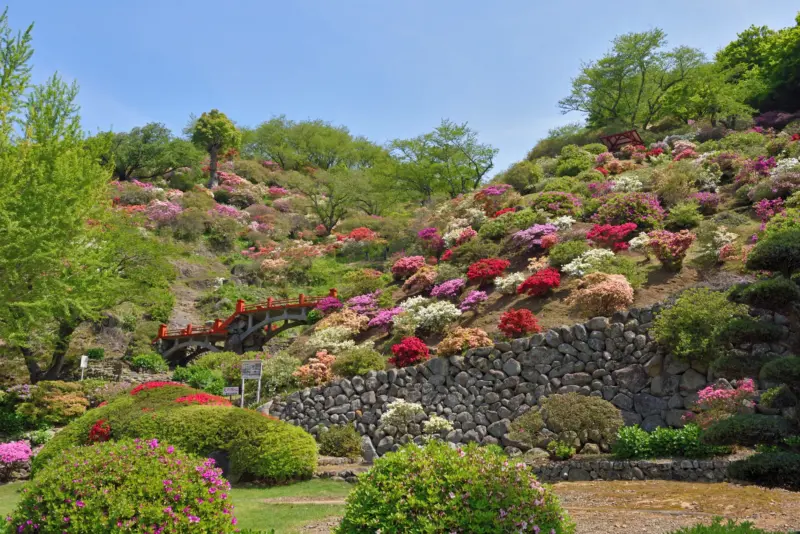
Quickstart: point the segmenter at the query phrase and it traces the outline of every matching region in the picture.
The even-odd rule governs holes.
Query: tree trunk
[[[75,327],[68,323],[64,322],[59,324],[58,337],[48,369],[44,372],[36,361],[35,355],[27,348],[21,349],[29,372],[31,385],[41,380],[57,380],[62,371],[66,354],[71,336],[74,331]]]
[[[208,188],[211,189],[218,185],[217,172],[217,160],[218,156],[216,147],[212,147],[209,152],[210,157],[209,170],[209,174],[210,176],[208,184]]]

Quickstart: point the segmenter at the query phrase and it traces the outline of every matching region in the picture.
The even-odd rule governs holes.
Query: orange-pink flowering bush
[[[590,315],[609,315],[616,311],[625,309],[631,306],[634,300],[634,292],[632,286],[623,275],[594,272],[586,275],[579,280],[576,290],[571,293],[567,299],[566,303]]]
[[[494,344],[485,331],[479,328],[470,328],[454,327],[437,346],[437,356],[448,356],[456,354],[460,354],[467,349],[474,348],[491,346]]]
[[[367,329],[370,319],[368,316],[359,314],[355,311],[351,309],[342,309],[342,310],[329,314],[318,323],[317,330],[323,330],[327,328],[340,326],[345,328],[355,334],[363,331]]]
[[[332,366],[336,359],[335,355],[329,354],[325,349],[316,353],[316,357],[310,358],[307,364],[300,367],[291,375],[296,378],[301,386],[308,387],[316,386],[324,384],[330,381],[334,378]]]
[[[428,265],[424,265],[403,284],[403,290],[408,294],[416,294],[428,290],[435,284],[436,274],[436,269]]]

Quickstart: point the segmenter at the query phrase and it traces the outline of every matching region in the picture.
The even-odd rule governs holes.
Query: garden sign
[[[262,360],[249,360],[247,361],[242,361],[241,366],[242,379],[241,390],[241,399],[240,406],[244,408],[245,386],[245,380],[252,379],[258,380],[256,403],[260,402],[261,377],[262,369]]]

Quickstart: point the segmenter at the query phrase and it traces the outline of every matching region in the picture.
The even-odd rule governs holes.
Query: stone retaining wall
[[[509,453],[518,454],[525,446],[506,437],[511,422],[549,395],[573,392],[605,398],[620,409],[627,425],[639,424],[649,430],[661,426],[682,426],[681,417],[697,398],[697,391],[715,379],[706,366],[684,363],[670,357],[654,342],[651,331],[653,320],[662,307],[656,306],[616,313],[612,318],[596,317],[586,322],[552,329],[544,333],[485,348],[471,349],[463,356],[433,358],[424,364],[406,368],[374,372],[348,379],[338,379],[325,386],[305,389],[273,403],[270,413],[316,434],[321,426],[352,424],[362,434],[367,450],[371,444],[380,455],[412,440],[421,441],[421,423],[428,415],[437,414],[450,420],[455,428],[444,438],[453,443],[501,444]],[[379,427],[379,419],[395,398],[422,404],[426,414],[404,429]],[[743,345],[736,349],[752,355],[766,353],[787,354],[786,343]],[[779,325],[788,337],[788,320],[777,314],[765,314],[763,319]]]
[[[566,481],[621,480],[668,480],[702,482],[722,482],[728,480],[727,471],[730,461],[726,459],[693,460],[682,459],[642,460],[615,460],[607,458],[574,458],[566,461],[556,462],[532,466],[539,481],[551,483]]]

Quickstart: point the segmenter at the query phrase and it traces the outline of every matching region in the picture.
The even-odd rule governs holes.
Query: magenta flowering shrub
[[[422,240],[429,240],[439,236],[438,228],[432,227],[426,227],[417,233],[418,237]]]
[[[693,407],[694,413],[685,414],[684,419],[695,423],[702,428],[707,428],[715,422],[728,417],[737,413],[745,413],[753,408],[752,400],[755,396],[756,389],[754,381],[748,377],[739,381],[736,388],[720,387],[713,385],[708,386],[698,392],[698,401]]]
[[[640,230],[644,230],[659,227],[664,219],[665,213],[656,195],[639,192],[619,193],[606,197],[596,213],[592,218],[593,222],[600,224],[620,225],[627,223],[635,223]]]
[[[705,215],[710,215],[716,212],[720,202],[720,197],[717,193],[707,192],[698,192],[692,194],[689,198],[697,202],[701,213]]]
[[[343,306],[342,302],[338,298],[329,296],[321,299],[317,304],[316,308],[326,315],[330,313],[338,310],[342,308]]]
[[[557,233],[558,228],[554,225],[549,223],[547,224],[535,224],[527,229],[517,232],[512,235],[512,240],[515,245],[529,249],[539,246],[542,246],[542,239],[544,236]]]
[[[458,307],[460,311],[464,312],[476,310],[481,303],[485,302],[489,298],[486,292],[478,290],[473,290],[462,300]]]
[[[32,455],[32,451],[29,445],[26,441],[15,441],[17,442],[4,443],[0,443],[0,463],[4,466],[10,466],[11,464],[28,462]]]
[[[374,318],[372,318],[368,324],[368,328],[380,328],[384,330],[389,330],[393,324],[394,317],[405,311],[403,308],[395,307],[396,308],[386,309],[378,311]]]
[[[490,197],[497,196],[502,196],[506,192],[512,188],[512,186],[508,184],[495,184],[486,187],[481,190],[476,194],[476,198]]]
[[[425,265],[425,258],[422,256],[411,256],[398,259],[392,266],[391,271],[395,278],[400,279],[404,279],[410,277]]]
[[[229,533],[235,531],[237,522],[229,495],[230,486],[212,460],[195,457],[152,439],[101,443],[92,446],[72,448],[52,459],[22,491],[22,497],[15,510],[7,519],[10,528],[17,533],[60,532],[200,532]]]
[[[605,181],[601,182],[590,182],[587,186],[592,197],[593,198],[598,198],[612,193],[614,189],[615,182],[611,181]]]
[[[673,233],[666,230],[656,230],[647,234],[649,239],[648,246],[665,268],[675,271],[680,271],[682,267],[683,261],[687,254],[689,247],[693,244],[696,239],[696,235],[685,230]]]
[[[351,298],[345,303],[346,307],[354,311],[360,315],[365,315],[371,317],[377,313],[379,307],[378,300],[382,292],[381,290],[377,290],[374,292],[356,296]]]
[[[232,218],[240,221],[245,219],[249,217],[248,213],[239,210],[236,207],[224,204],[216,204],[212,210],[209,210],[209,214]]]
[[[774,200],[764,199],[754,205],[754,209],[757,216],[764,223],[768,222],[774,216],[784,211],[783,201],[780,197]]]
[[[181,206],[175,203],[169,201],[153,200],[146,207],[145,214],[149,220],[160,225],[171,223],[183,210]]]
[[[465,285],[465,280],[461,278],[455,278],[447,281],[433,287],[430,293],[432,297],[450,299],[457,297],[463,289]]]
[[[579,214],[582,207],[582,203],[579,197],[571,193],[563,192],[552,191],[539,193],[533,196],[531,203],[531,207],[536,210],[543,210],[555,216],[562,216],[566,215],[575,216]]]

